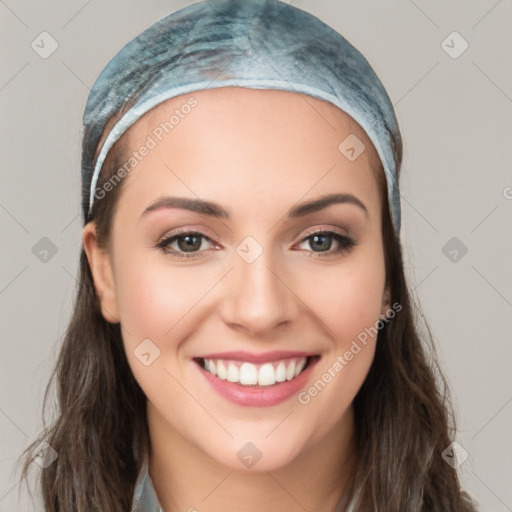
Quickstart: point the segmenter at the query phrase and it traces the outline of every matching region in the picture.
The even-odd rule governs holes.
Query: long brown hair
[[[381,195],[382,225],[386,272],[391,292],[391,303],[399,303],[403,309],[379,331],[374,359],[368,374],[354,401],[357,458],[351,484],[348,490],[350,499],[361,489],[354,511],[409,512],[474,512],[476,508],[467,494],[461,490],[456,470],[440,456],[455,438],[456,426],[447,384],[438,365],[431,331],[421,337],[419,331],[420,309],[412,303],[404,273],[401,242],[392,228],[384,173],[381,166],[374,169]],[[47,512],[125,512],[130,510],[136,479],[150,446],[146,414],[146,397],[133,376],[124,353],[120,324],[109,324],[103,317],[86,255],[82,247],[75,305],[43,402],[43,432],[23,453],[22,479],[28,480],[28,472],[33,462],[33,452],[44,440],[58,453],[57,459],[39,474],[42,495]],[[95,201],[89,220],[95,223],[100,245],[108,247],[113,215],[124,180],[100,200]],[[110,151],[103,166],[99,186],[106,182],[123,163],[123,136]],[[44,417],[51,386],[55,379],[59,412],[47,428]],[[402,150],[401,144],[395,150],[395,159],[400,169]]]

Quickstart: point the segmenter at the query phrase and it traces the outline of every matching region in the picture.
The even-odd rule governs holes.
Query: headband
[[[168,99],[194,91],[230,86],[237,86],[255,89],[274,89],[303,93],[332,103],[353,118],[364,130],[375,147],[385,171],[392,222],[396,233],[400,232],[400,203],[398,185],[398,174],[402,156],[402,143],[397,120],[387,92],[365,57],[340,34],[314,16],[300,9],[277,0],[206,0],[178,10],[156,22],[125,45],[110,61],[100,74],[93,86],[87,101],[83,117],[84,131],[82,154],[82,205],[84,222],[88,221],[97,192],[98,178],[108,151],[127,129],[149,110]],[[107,122],[115,115],[122,113],[126,105],[130,105],[110,130],[95,161],[94,157]]]

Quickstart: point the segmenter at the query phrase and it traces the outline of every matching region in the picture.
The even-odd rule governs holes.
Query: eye
[[[202,233],[194,231],[186,231],[166,238],[159,242],[156,247],[162,250],[165,254],[169,254],[173,257],[180,259],[189,259],[198,257],[199,253],[207,250],[203,243],[205,241],[213,244],[212,239]],[[329,231],[315,231],[302,239],[301,244],[308,243],[312,249],[310,251],[320,257],[330,256],[348,251],[357,245],[353,239],[335,232]],[[331,250],[334,239],[335,249]]]
[[[357,245],[353,239],[335,232],[329,231],[317,231],[310,234],[302,240],[301,244],[308,243],[313,250],[311,252],[316,253],[318,256],[323,257],[350,251],[353,247]],[[334,238],[336,247],[334,250],[330,250],[332,246],[332,241]]]
[[[185,259],[197,257],[197,252],[204,250],[206,250],[203,244],[203,240],[213,242],[210,238],[199,232],[190,231],[174,235],[163,240],[155,246],[159,248],[166,254],[170,254],[174,257],[181,259]],[[176,244],[177,247],[173,248],[172,244]]]

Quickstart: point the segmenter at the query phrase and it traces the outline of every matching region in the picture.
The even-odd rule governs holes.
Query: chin
[[[287,436],[289,443],[283,443],[283,431],[273,440],[265,439],[264,435],[259,437],[253,436],[252,440],[241,441],[239,437],[228,445],[224,445],[223,450],[219,450],[219,443],[214,450],[207,453],[216,463],[233,471],[247,473],[257,473],[269,471],[276,471],[285,467],[294,461],[294,460],[300,453],[301,448],[297,446],[297,442]]]

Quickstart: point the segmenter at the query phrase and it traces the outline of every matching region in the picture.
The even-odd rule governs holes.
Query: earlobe
[[[111,264],[108,253],[99,246],[95,227],[93,223],[89,223],[84,227],[82,238],[83,246],[86,253],[93,278],[95,288],[101,307],[102,314],[106,321],[113,323],[117,323],[120,321],[117,304],[115,283]]]
[[[383,295],[381,311],[381,318],[386,318],[388,315],[389,310],[391,306],[390,302],[391,298],[390,290],[388,286],[386,288]]]

